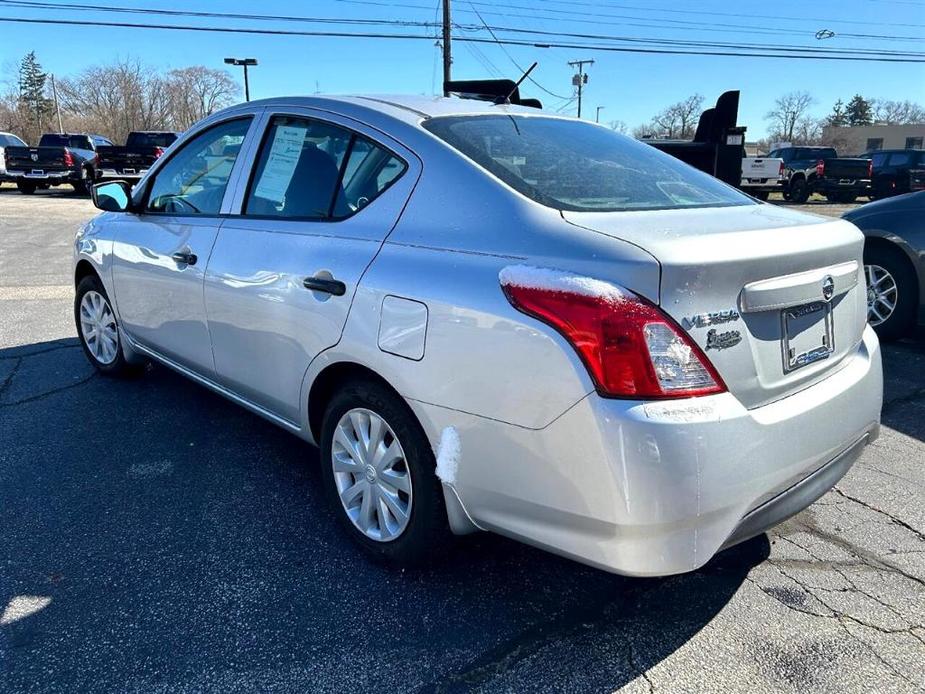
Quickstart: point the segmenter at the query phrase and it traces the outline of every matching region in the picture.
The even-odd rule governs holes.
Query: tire
[[[92,168],[86,167],[82,169],[80,180],[72,183],[75,193],[79,195],[89,195],[94,181],[94,174]]]
[[[770,195],[769,191],[756,191],[749,194],[753,197],[764,202],[768,201]]]
[[[802,204],[806,202],[810,196],[811,192],[808,184],[806,180],[802,178],[791,181],[789,192],[791,201],[798,204]]]
[[[124,355],[117,323],[107,294],[99,278],[94,275],[90,275],[83,278],[78,284],[74,302],[74,315],[78,336],[85,355],[92,365],[101,373],[107,376],[118,377],[135,376],[143,370],[143,366],[127,362]],[[96,340],[90,337],[91,327],[95,327]]]
[[[873,185],[872,196],[873,199],[882,199],[890,197],[894,195],[896,191],[896,183],[892,178],[885,177],[876,180]]]
[[[36,189],[35,183],[29,182],[17,182],[17,187],[20,193],[27,195],[31,195],[35,193]]]
[[[865,274],[868,285],[868,320],[882,341],[892,341],[908,335],[913,328],[918,305],[918,285],[915,273],[908,260],[898,248],[880,244],[873,245],[867,244],[864,254]],[[887,303],[880,301],[871,291],[871,282],[878,282],[877,291],[882,293]],[[891,300],[894,306],[890,312],[886,311]],[[895,291],[889,292],[891,283],[895,287]],[[880,270],[888,274],[888,277],[881,275]]]
[[[825,196],[828,202],[833,203],[850,204],[856,201],[858,195],[848,192],[836,192],[834,193],[827,193]]]
[[[322,475],[330,507],[344,531],[372,558],[397,566],[414,566],[438,555],[452,537],[449,531],[442,486],[436,475],[436,460],[423,429],[403,399],[384,385],[372,380],[355,380],[347,383],[331,398],[324,415],[321,434]],[[358,428],[369,439],[372,428],[369,420],[379,417],[387,426],[381,445],[391,448],[396,440],[402,454],[399,462],[377,471],[374,459],[365,457],[363,451],[343,445],[345,435],[350,441],[365,439],[357,434]],[[367,515],[369,521],[366,530],[362,529],[363,499],[369,497],[374,512]],[[393,514],[396,505],[407,509],[403,527],[400,515]],[[359,485],[360,491],[347,501],[342,501],[342,494],[346,497]],[[391,503],[375,501],[387,496]],[[385,512],[377,507],[385,504]],[[404,478],[404,482],[389,483]]]

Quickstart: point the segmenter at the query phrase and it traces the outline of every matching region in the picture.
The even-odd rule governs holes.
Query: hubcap
[[[412,488],[411,479],[401,444],[385,420],[370,410],[358,408],[349,411],[342,416],[335,429],[332,446],[332,463],[337,491],[344,509],[354,526],[370,539],[382,542],[394,540],[405,530],[410,519],[412,502]]]
[[[114,315],[106,298],[98,292],[92,290],[85,293],[81,300],[79,310],[81,332],[83,341],[94,358],[103,365],[111,364],[116,359],[118,352],[118,333]]]
[[[866,265],[868,321],[871,326],[878,326],[888,320],[895,311],[898,293],[895,279],[887,270],[877,265]]]

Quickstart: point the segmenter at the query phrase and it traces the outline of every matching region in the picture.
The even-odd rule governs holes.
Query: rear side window
[[[24,142],[14,136],[10,135],[0,135],[0,146],[9,147],[26,146]]]
[[[331,124],[299,117],[277,116],[272,120],[261,148],[244,208],[245,215],[297,219],[343,219],[368,204],[405,170],[405,165],[388,151],[351,131]]]
[[[871,157],[873,167],[878,168],[882,167],[885,163],[887,158],[887,153],[874,153]]]
[[[911,160],[911,155],[907,152],[895,152],[890,155],[889,161],[889,165],[895,167],[905,166],[909,164]]]
[[[574,211],[609,211],[686,208],[757,204],[742,193],[650,146],[621,135],[611,130],[580,121],[537,116],[493,115],[479,116],[452,116],[432,118],[424,122],[423,126],[518,192],[548,207]]]

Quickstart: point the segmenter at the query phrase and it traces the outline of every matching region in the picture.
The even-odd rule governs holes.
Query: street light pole
[[[601,121],[599,119],[600,115],[600,111],[605,107],[603,106],[597,106],[596,109],[596,115],[595,122],[598,123]]]
[[[245,92],[245,97],[246,101],[250,101],[249,92],[249,86],[248,67],[258,65],[257,59],[253,58],[236,58],[230,57],[224,59],[224,63],[226,64],[243,67]]]

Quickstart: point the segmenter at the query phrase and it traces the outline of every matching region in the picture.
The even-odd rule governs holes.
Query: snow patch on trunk
[[[616,303],[626,299],[627,295],[620,287],[605,281],[571,273],[563,270],[522,265],[511,265],[503,268],[499,273],[499,279],[502,285],[574,294],[603,299],[612,303]]]
[[[457,430],[453,427],[446,427],[442,431],[436,454],[437,458],[436,473],[439,479],[443,482],[450,485],[455,484],[461,452],[461,442]]]

